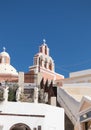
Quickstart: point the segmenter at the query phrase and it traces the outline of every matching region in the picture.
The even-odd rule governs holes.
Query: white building
[[[13,102],[3,101],[5,102],[0,102],[0,130],[64,130],[64,111],[63,109],[58,107],[45,104],[34,103],[18,102]]]
[[[56,84],[59,86],[62,86],[64,84],[68,84],[81,83],[91,83],[91,69],[86,69],[88,70],[83,70],[75,72],[73,72],[69,73],[69,77],[67,78],[62,79],[60,80],[56,80]]]

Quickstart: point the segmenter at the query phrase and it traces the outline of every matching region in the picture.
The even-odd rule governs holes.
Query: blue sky
[[[42,43],[42,41],[45,37],[47,45],[50,49],[50,54],[54,60],[55,64],[55,68],[56,72],[62,74],[66,77],[68,77],[68,73],[72,72],[91,68],[91,0],[0,0],[0,52],[1,52],[4,45],[6,47],[6,51],[10,54],[11,58],[11,63],[17,70],[18,71],[22,71],[26,72],[28,71],[28,67],[32,65],[33,63],[33,56],[39,51],[39,47]]]

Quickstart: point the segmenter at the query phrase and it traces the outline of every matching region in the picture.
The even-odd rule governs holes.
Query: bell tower
[[[49,56],[49,49],[46,43],[46,41],[47,40],[43,39],[43,43],[39,48],[39,52]]]
[[[55,65],[54,61],[50,55],[49,49],[46,43],[46,41],[44,38],[42,43],[40,47],[39,45],[39,51],[38,53],[34,55],[33,61],[33,65],[29,67],[29,72],[25,74],[25,81],[26,83],[29,82],[33,83],[38,82],[38,85],[43,77],[44,78],[44,82],[46,82],[46,80],[51,81],[51,80],[55,81],[57,79],[63,79],[64,77],[64,76],[59,74],[55,72]],[[36,77],[38,78],[35,78]]]
[[[51,57],[50,55],[49,57],[49,49],[46,43],[46,41],[47,40],[43,39],[43,43],[39,48],[39,53],[37,53],[34,57],[34,65],[38,65],[36,66],[43,68],[41,69],[46,69],[50,71],[54,71],[54,62],[52,58]]]

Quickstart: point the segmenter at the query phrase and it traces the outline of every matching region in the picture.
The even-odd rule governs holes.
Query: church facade
[[[57,80],[64,79],[64,76],[55,72],[55,65],[54,61],[50,55],[50,52],[45,40],[43,40],[43,42],[41,46],[39,46],[39,51],[38,53],[34,55],[33,60],[33,65],[29,67],[29,71],[26,73],[24,73],[24,83],[31,83],[40,84],[40,82],[42,79],[43,78],[46,83],[46,80],[50,81],[49,82],[53,81],[54,82]],[[19,74],[15,68],[10,64],[10,55],[7,53],[5,48],[3,48],[3,52],[0,53],[0,82],[6,81],[9,82],[18,82],[19,80]]]
[[[25,74],[25,82],[33,82],[31,83],[37,82],[34,80],[38,79],[36,80],[39,81],[40,81],[43,77],[45,82],[46,80],[50,81],[52,80],[54,81],[60,79],[64,79],[64,76],[55,72],[55,65],[53,60],[51,56],[50,57],[50,52],[45,40],[43,40],[43,42],[41,46],[39,47],[39,51],[36,55],[35,53],[33,64],[34,65],[29,67],[29,72]]]

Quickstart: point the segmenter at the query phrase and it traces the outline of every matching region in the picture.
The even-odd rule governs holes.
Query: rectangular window
[[[38,125],[38,130],[42,130],[40,125],[39,127]]]
[[[38,130],[35,128],[33,128],[33,130]]]

